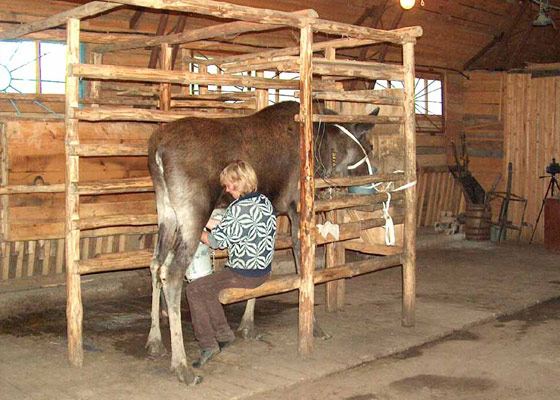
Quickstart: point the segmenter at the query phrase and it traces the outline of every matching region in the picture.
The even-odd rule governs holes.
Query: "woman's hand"
[[[203,243],[207,245],[209,245],[208,232],[204,231],[203,231],[201,235],[200,241]]]
[[[220,222],[220,220],[211,218],[207,223],[206,226],[207,229],[211,230],[215,228]]]

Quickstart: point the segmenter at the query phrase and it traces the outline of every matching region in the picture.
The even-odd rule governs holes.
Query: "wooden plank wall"
[[[11,185],[34,185],[64,183],[65,177],[64,152],[64,123],[56,121],[36,121],[14,120],[5,123],[9,172],[7,182]],[[64,194],[39,194],[9,195],[9,205],[8,228],[5,234],[5,239],[12,241],[47,239],[56,239],[64,237]],[[87,196],[82,197],[81,205],[82,215],[89,217],[127,213],[155,213],[155,208],[152,192],[123,195]],[[110,158],[85,158],[81,160],[80,172],[82,181],[93,181],[102,176],[106,179],[115,179],[148,176],[146,157],[112,157]],[[80,125],[82,142],[102,141],[106,143],[146,144],[155,125],[134,123],[84,123]]]
[[[538,179],[545,174],[546,166],[550,164],[553,157],[560,161],[560,77],[531,78],[531,74],[518,74],[512,73],[506,75],[506,102],[504,124],[504,161],[513,163],[513,175],[512,188],[514,193],[528,199],[525,221],[534,224],[541,206],[550,179]],[[537,227],[534,240],[540,242],[544,240],[543,215]],[[521,212],[520,208],[514,208],[510,215],[513,221],[519,221]],[[531,229],[525,229],[522,234],[522,239],[529,240],[531,233]]]
[[[503,106],[505,73],[477,72],[468,73],[469,79],[463,81],[464,93],[463,102],[463,127],[470,164],[469,169],[486,190],[490,190],[499,173],[503,172],[503,143],[504,139],[503,126]],[[460,146],[460,141],[456,139],[456,144]],[[505,180],[505,174],[502,184]]]
[[[499,174],[503,176],[497,189],[503,191],[506,183],[508,162],[512,162],[513,168],[512,193],[528,199],[524,221],[530,224],[535,223],[548,183],[548,179],[538,179],[545,174],[545,169],[553,157],[560,158],[560,146],[558,133],[560,129],[560,77],[531,78],[530,74],[495,72],[469,72],[470,79],[464,82],[464,114],[463,123],[470,163],[469,167],[473,174],[486,190],[490,189]],[[512,203],[510,207],[509,218],[516,225],[520,224],[523,210],[520,203]],[[535,234],[535,241],[543,241],[543,224],[541,220]],[[530,226],[522,230],[521,240],[528,241],[532,230]],[[494,220],[500,208],[500,201],[492,203]]]
[[[45,240],[29,240],[7,241],[2,242],[0,248],[0,283],[17,280],[35,281],[39,278],[59,276],[63,278],[65,274],[64,251],[64,239],[49,239]],[[148,249],[152,249],[156,238],[156,233],[146,234],[123,234],[81,238],[80,244],[82,259],[88,259],[98,254]]]

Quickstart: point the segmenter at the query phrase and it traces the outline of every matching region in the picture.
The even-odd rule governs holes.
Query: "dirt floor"
[[[203,383],[195,387],[182,386],[169,372],[169,356],[157,359],[146,359],[144,347],[149,327],[150,296],[147,292],[132,298],[84,304],[85,361],[83,368],[71,368],[66,361],[65,324],[64,309],[45,311],[0,321],[0,399],[131,399],[139,400],[196,398],[213,399],[245,398],[279,392],[286,398],[343,398],[356,400],[406,398],[430,398],[430,391],[443,398],[460,398],[455,391],[464,389],[467,394],[493,387],[498,370],[512,371],[512,376],[522,376],[528,360],[550,366],[558,377],[558,357],[541,356],[537,347],[549,344],[542,341],[538,344],[516,340],[514,333],[494,334],[498,341],[504,341],[504,353],[488,348],[482,357],[473,350],[484,351],[487,325],[492,331],[498,323],[518,329],[532,330],[530,325],[503,317],[560,295],[560,255],[546,252],[542,247],[507,243],[498,245],[488,242],[449,241],[436,238],[429,246],[418,251],[416,327],[406,329],[400,325],[401,297],[401,269],[386,270],[348,280],[345,311],[326,314],[323,305],[323,288],[318,286],[316,314],[322,326],[333,337],[326,341],[316,341],[314,355],[304,360],[297,355],[297,296],[295,292],[259,300],[257,304],[256,324],[262,336],[260,340],[239,340],[202,369]],[[363,392],[324,392],[313,383],[326,376],[330,379],[345,370],[360,371],[367,365],[369,372],[354,377],[355,387],[365,387]],[[471,373],[462,375],[459,371],[467,369],[467,363],[457,362],[457,354],[464,354],[464,359],[479,358],[489,375]],[[188,356],[192,359],[197,353],[188,316],[188,309],[184,308],[184,331]],[[542,336],[558,349],[558,336],[550,333],[559,326],[541,322]],[[422,370],[422,357],[415,357],[419,351],[428,353],[440,370]],[[228,317],[235,326],[243,310],[243,304],[226,307]],[[445,338],[462,331],[463,339],[445,341],[426,350],[420,346]],[[502,355],[522,347],[523,364],[509,360]],[[499,383],[508,390],[499,393],[514,393],[523,383]],[[411,397],[418,389],[425,397]],[[303,382],[307,392],[298,392]],[[391,387],[397,392],[387,392],[385,387]],[[473,398],[511,398],[490,396]],[[545,397],[510,397],[531,399]],[[368,386],[372,381],[381,386]],[[485,340],[471,340],[474,336]],[[557,379],[549,385],[558,385]]]

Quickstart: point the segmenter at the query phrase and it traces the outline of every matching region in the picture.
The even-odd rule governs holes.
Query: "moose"
[[[197,384],[201,378],[195,375],[187,362],[183,340],[180,305],[182,292],[183,277],[199,243],[200,235],[212,212],[224,196],[219,177],[221,171],[231,160],[240,159],[248,161],[257,171],[260,191],[270,199],[277,214],[287,215],[290,221],[294,256],[297,264],[300,249],[297,240],[299,221],[297,206],[299,199],[298,183],[300,174],[299,143],[300,128],[294,117],[299,113],[299,103],[291,101],[270,106],[249,116],[217,119],[188,117],[166,124],[154,132],[149,141],[148,161],[156,195],[159,234],[150,267],[152,279],[152,300],[151,327],[146,345],[149,354],[158,355],[167,352],[161,341],[160,320],[160,295],[162,289],[168,307],[169,325],[171,333],[171,369],[182,383]],[[372,124],[346,124],[343,129],[338,125],[314,123],[314,133],[316,174],[326,177],[347,175],[347,167],[364,157],[363,150],[340,130],[350,131],[368,152],[372,150],[365,137]],[[332,162],[332,153],[337,153],[336,164]],[[379,107],[371,114],[378,115]]]

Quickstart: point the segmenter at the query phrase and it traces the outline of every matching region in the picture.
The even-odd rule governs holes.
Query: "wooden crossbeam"
[[[299,88],[299,81],[295,80],[282,80],[232,75],[223,74],[217,75],[197,73],[193,73],[182,71],[167,71],[144,68],[116,66],[85,64],[73,64],[70,72],[72,76],[77,76],[90,79],[113,80],[160,83],[166,83],[187,85],[195,83],[205,85],[214,84],[252,87],[266,89],[270,88],[283,89],[295,89]]]
[[[153,191],[153,185],[150,177],[137,177],[135,178],[127,178],[103,181],[88,181],[79,184],[78,189],[80,195],[106,194],[113,193],[133,193]]]
[[[208,0],[201,2],[197,0],[112,0],[117,3],[151,8],[172,10],[182,12],[189,12],[221,18],[229,18],[238,19],[243,21],[290,26],[300,28],[309,24],[314,31],[343,36],[350,36],[360,39],[371,39],[381,42],[400,44],[411,41],[422,35],[422,28],[418,26],[389,31],[363,27],[315,18],[297,16],[292,13],[237,5],[224,2]]]
[[[44,19],[23,25],[1,32],[0,33],[0,40],[13,39],[27,34],[52,28],[65,24],[69,18],[81,19],[102,13],[122,6],[121,4],[117,4],[98,1],[94,1],[63,12]]]
[[[204,15],[210,15],[219,18],[230,18],[245,21],[298,27],[303,26],[308,17],[297,16],[291,13],[287,12],[257,8],[233,4],[221,1],[205,0],[206,1],[194,0],[111,0],[117,3],[155,9],[170,10],[182,12],[187,12]],[[313,17],[319,16],[315,11]]]
[[[356,102],[363,102],[371,104],[376,104],[393,105],[397,106],[403,104],[403,89],[389,89],[392,93],[388,95],[387,91],[382,91],[385,93],[377,93],[378,91],[366,90],[325,92],[319,92],[313,94],[314,99],[321,100],[347,101]]]
[[[225,66],[229,63],[235,63],[245,61],[252,61],[267,60],[276,57],[295,55],[299,54],[300,48],[298,47],[289,47],[289,48],[269,50],[257,53],[253,53],[229,56],[221,58],[216,58],[212,61],[219,65]],[[342,48],[349,48],[369,45],[377,42],[373,40],[345,38],[313,43],[312,48],[313,52],[323,51],[327,48],[331,48],[335,49]]]
[[[76,223],[81,230],[91,229],[114,226],[134,226],[153,225],[157,224],[157,214],[147,214],[135,215],[128,214],[124,215],[119,215],[97,216],[89,218],[82,218],[78,221]]]
[[[236,21],[206,27],[184,32],[179,32],[168,35],[161,35],[146,39],[138,39],[108,44],[96,47],[95,51],[102,52],[119,51],[138,48],[158,46],[164,43],[170,44],[181,44],[194,42],[202,40],[228,36],[233,35],[250,32],[260,32],[279,28],[279,25],[270,25],[252,22]],[[312,14],[308,9],[292,13],[295,15],[310,15]]]
[[[97,108],[85,108],[81,109],[77,108],[73,109],[73,114],[77,119],[87,121],[126,121],[149,122],[169,122],[188,117],[211,118],[229,118],[242,116],[242,114],[236,114],[229,112],[187,110],[178,112],[149,109],[143,109],[128,107],[113,107],[109,108],[99,107]],[[131,148],[131,153],[126,155],[141,155],[145,154],[146,150],[137,149]],[[87,150],[89,155],[94,155],[95,150],[90,147]],[[105,151],[109,152],[112,150],[104,148],[99,151],[101,152]]]
[[[401,265],[402,263],[400,254],[393,255],[349,263],[322,270],[314,271],[313,276],[313,284],[319,284],[338,279],[347,278],[367,273]],[[301,282],[300,276],[296,274],[290,274],[279,277],[274,277],[260,286],[254,289],[229,288],[220,291],[219,299],[222,304],[226,304],[269,295],[283,293],[300,288]]]
[[[110,143],[96,144],[91,144],[81,144],[74,147],[74,154],[84,157],[116,156],[146,156],[148,151],[146,144],[114,144]]]
[[[334,123],[360,123],[383,124],[399,124],[404,122],[404,118],[399,116],[383,116],[361,115],[343,115],[339,114],[337,115],[317,114],[313,114],[313,122]],[[299,117],[300,116],[296,115],[295,120],[299,122]]]

